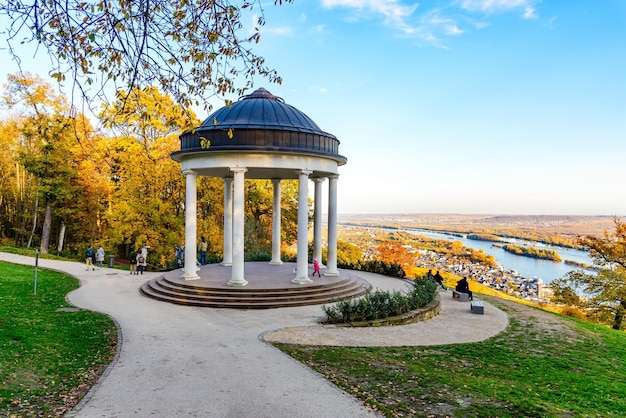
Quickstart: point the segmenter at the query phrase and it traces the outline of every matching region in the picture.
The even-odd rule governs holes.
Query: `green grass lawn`
[[[626,417],[626,333],[597,325],[574,320],[508,301],[484,297],[508,312],[510,323],[506,331],[483,342],[477,343],[420,347],[362,348],[309,346],[275,344],[282,350],[310,367],[348,392],[390,417],[402,416],[419,417],[444,416],[471,417]]]
[[[104,315],[83,310],[65,311],[61,309],[71,307],[65,298],[68,293],[79,286],[78,280],[66,274],[40,269],[37,276],[37,291],[34,295],[34,267],[0,262],[0,407],[5,416],[28,417],[39,416],[44,417],[61,415],[74,405],[95,381],[114,356],[117,342],[117,330],[112,320]]]

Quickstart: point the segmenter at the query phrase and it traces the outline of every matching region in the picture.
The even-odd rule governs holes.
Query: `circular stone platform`
[[[372,286],[367,281],[355,275],[350,271],[339,270],[339,276],[324,276],[320,277],[308,275],[314,283],[302,285],[293,283],[295,263],[285,263],[281,265],[271,265],[267,262],[247,262],[245,266],[245,277],[248,283],[245,287],[236,287],[227,285],[231,277],[231,267],[214,264],[202,266],[197,273],[201,278],[197,280],[186,280],[182,278],[183,270],[179,269],[171,271],[142,285],[140,291],[145,295],[163,301],[179,304],[196,306],[245,309],[263,309],[283,307],[325,304],[364,295]]]

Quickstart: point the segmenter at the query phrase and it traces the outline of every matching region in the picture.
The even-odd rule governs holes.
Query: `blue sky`
[[[340,151],[349,161],[339,172],[339,213],[581,214],[626,216],[626,0],[442,0],[416,2],[385,0],[295,0],[293,4],[265,5],[266,25],[255,51],[283,76],[283,85],[273,85],[258,77],[254,87],[264,87],[308,115],[324,130],[340,138]],[[6,51],[0,51],[3,63],[7,63]]]
[[[339,213],[441,213],[626,215],[626,2],[621,0],[569,1],[501,0],[456,0],[441,1],[345,0],[297,1],[293,4],[265,7],[266,25],[257,51],[284,77],[282,86],[258,83],[308,115],[323,129],[341,139],[340,152],[348,158],[348,164],[340,168],[339,191]]]

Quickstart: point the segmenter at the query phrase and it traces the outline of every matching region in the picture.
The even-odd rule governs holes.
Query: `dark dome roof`
[[[305,114],[291,105],[285,103],[283,99],[273,95],[264,88],[260,88],[250,94],[242,97],[231,105],[223,107],[212,114],[197,129],[198,131],[231,129],[258,129],[291,131],[309,133],[335,138],[334,136],[321,130],[317,124]]]
[[[281,153],[296,154],[328,158],[334,160],[340,165],[346,164],[347,159],[339,154],[339,140],[333,135],[323,131],[319,127],[312,119],[294,107],[287,104],[280,98],[273,95],[265,89],[261,88],[248,95],[242,97],[230,106],[226,106],[213,113],[197,128],[184,132],[180,135],[181,149],[171,154],[173,158],[180,161],[187,155],[218,153],[244,152]]]

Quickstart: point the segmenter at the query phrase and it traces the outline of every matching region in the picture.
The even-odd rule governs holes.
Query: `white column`
[[[184,280],[196,280],[200,278],[197,273],[196,264],[196,255],[197,249],[196,245],[197,233],[197,183],[196,185],[197,174],[191,170],[185,170],[184,173],[186,181],[185,217],[185,248],[184,253],[185,261],[183,273]]]
[[[323,267],[322,260],[322,184],[325,179],[323,178],[316,178],[313,180],[315,185],[314,192],[314,224],[313,247],[313,259],[316,259]]]
[[[282,265],[281,254],[281,179],[272,179],[273,189],[273,199],[272,222],[272,259],[270,262],[271,265]]]
[[[325,276],[339,276],[339,273],[337,269],[337,182],[338,176],[330,176],[328,190],[329,195],[328,210],[328,237],[327,250],[328,254],[327,259],[327,268],[325,272]]]
[[[299,177],[298,190],[298,220],[297,243],[297,267],[296,276],[291,282],[298,284],[314,283],[308,276],[308,177],[312,171],[302,170],[297,172]]]
[[[228,283],[229,286],[244,286],[248,284],[244,277],[244,225],[245,221],[244,210],[244,183],[245,179],[244,174],[247,170],[246,168],[237,167],[229,169],[234,173],[234,188],[233,211],[233,224],[232,245],[233,251],[232,270],[231,279]]]
[[[223,260],[221,264],[224,266],[232,266],[232,250],[233,242],[232,244],[233,232],[233,193],[232,188],[233,182],[233,178],[228,178],[223,178],[224,186],[224,207],[223,250]]]

